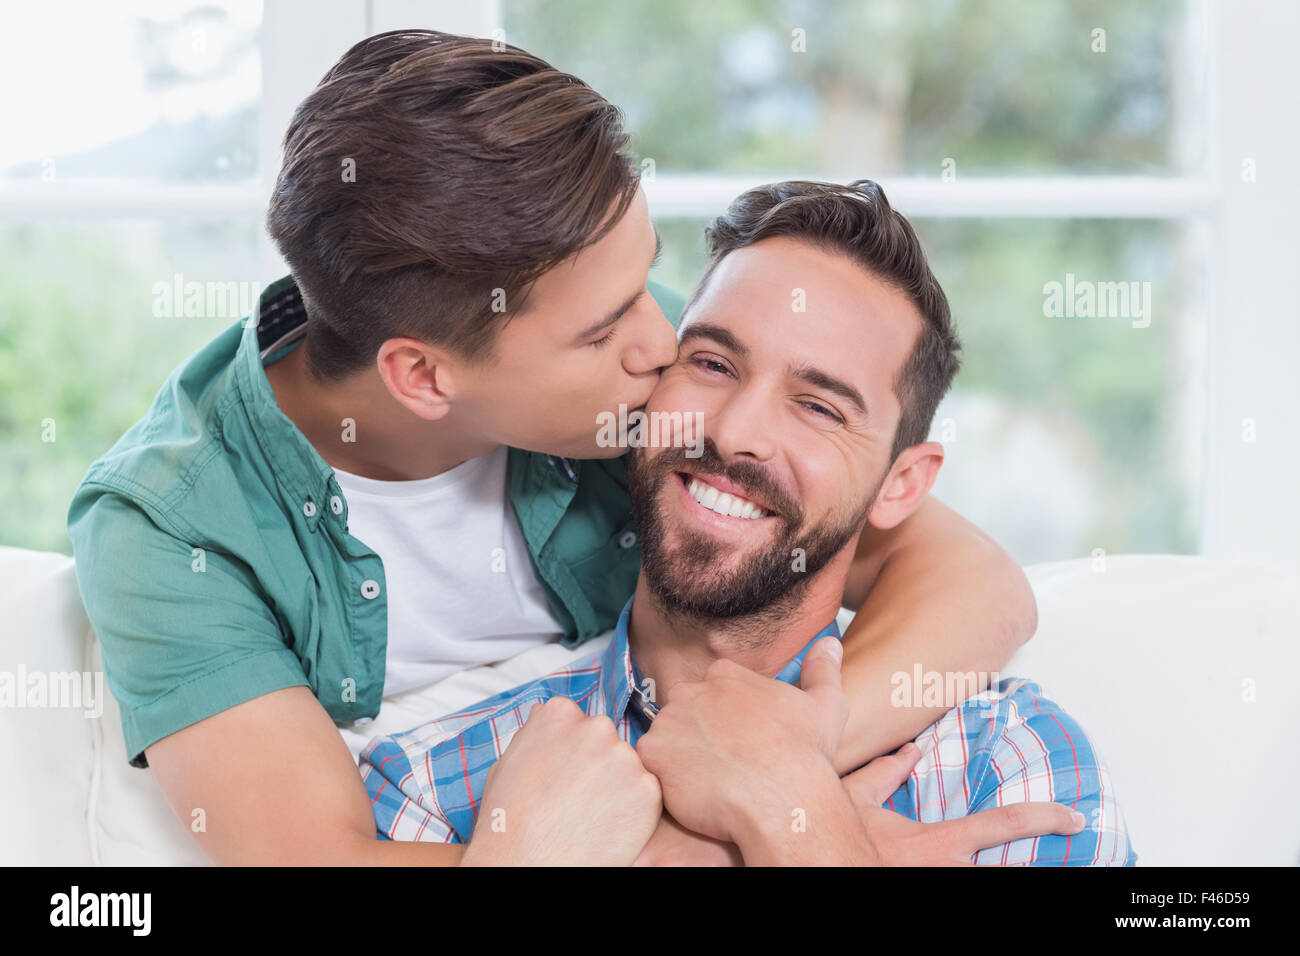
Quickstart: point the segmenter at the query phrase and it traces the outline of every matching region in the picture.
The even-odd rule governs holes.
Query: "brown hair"
[[[626,211],[638,188],[637,165],[624,151],[628,139],[619,110],[580,80],[515,47],[490,40],[422,30],[400,30],[372,36],[351,47],[296,110],[284,140],[284,158],[267,214],[267,228],[291,269],[308,312],[307,347],[314,375],[332,381],[368,366],[384,340],[403,335],[446,346],[474,360],[489,361],[498,329],[520,308],[535,278],[604,235]]]
[[[705,229],[710,262],[682,316],[694,305],[715,268],[727,254],[764,239],[782,236],[805,240],[831,252],[845,254],[869,272],[907,295],[923,317],[923,329],[912,351],[892,384],[902,409],[890,456],[891,465],[903,449],[927,440],[934,413],[960,367],[960,344],[953,328],[946,296],[929,268],[925,253],[910,223],[891,207],[882,189],[874,181],[862,179],[845,186],[809,181],[790,181],[756,187],[742,194]]]

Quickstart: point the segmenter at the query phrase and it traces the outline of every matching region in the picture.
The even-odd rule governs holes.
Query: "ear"
[[[432,421],[444,417],[450,409],[455,393],[456,361],[450,352],[412,338],[393,338],[385,341],[379,349],[376,360],[378,373],[393,398],[420,418]]]
[[[931,489],[944,459],[944,449],[939,442],[924,442],[904,449],[899,455],[885,479],[868,515],[868,521],[875,528],[886,530],[893,528],[915,511]]]

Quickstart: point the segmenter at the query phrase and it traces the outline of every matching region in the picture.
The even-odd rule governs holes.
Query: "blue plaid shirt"
[[[1012,677],[954,708],[915,739],[923,755],[909,777],[884,806],[921,823],[953,819],[1006,803],[1053,799],[1083,813],[1087,828],[1072,837],[1050,836],[1020,840],[978,852],[974,862],[1046,865],[1134,865],[1135,859],[1106,768],[1077,724],[1030,681]],[[487,775],[536,705],[558,695],[572,699],[589,715],[609,715],[621,738],[633,746],[648,729],[655,708],[629,650],[627,630],[633,598],[624,606],[609,646],[546,676],[503,692],[470,707],[399,734],[374,738],[360,755],[361,774],[371,798],[379,839],[463,843],[472,835]],[[804,655],[818,639],[841,632],[832,620],[776,675],[776,679],[797,684]]]

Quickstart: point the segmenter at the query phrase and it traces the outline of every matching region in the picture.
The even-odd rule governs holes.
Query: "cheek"
[[[670,367],[661,376],[647,404],[647,410],[671,412],[675,411],[692,412],[698,411],[706,413],[715,407],[721,396],[720,390],[706,388],[690,381],[689,376],[680,367]]]
[[[851,511],[860,499],[874,488],[874,474],[869,472],[860,450],[846,449],[822,439],[801,438],[788,441],[783,450],[791,465],[798,492],[806,503],[816,502],[815,507],[808,508],[809,516]]]
[[[580,354],[576,360],[571,359],[564,364],[562,376],[553,378],[553,385],[560,394],[565,394],[573,404],[586,408],[597,409],[616,408],[616,402],[627,397],[627,387],[619,354],[612,349],[608,353],[588,348],[585,354]]]
[[[529,409],[528,415],[550,434],[586,435],[589,431],[593,439],[599,427],[599,416],[607,414],[619,415],[619,402],[632,399],[621,379],[621,367],[616,355],[594,357],[572,353],[556,357],[542,375],[535,375],[526,388],[518,393],[518,401]]]
[[[563,364],[563,356],[539,351],[532,356],[502,356],[502,361],[490,371],[493,403],[498,415],[503,413],[518,421],[544,426],[548,420],[574,415],[580,379]],[[541,428],[544,433],[551,429]]]
[[[583,393],[595,377],[600,366],[584,353],[591,351],[568,348],[558,349],[550,342],[521,343],[493,370],[499,387],[524,397],[528,402],[541,405],[553,405],[558,402],[571,402],[574,397]]]

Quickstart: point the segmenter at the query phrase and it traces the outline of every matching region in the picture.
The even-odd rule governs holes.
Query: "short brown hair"
[[[637,163],[624,152],[627,140],[619,110],[579,79],[518,48],[494,41],[423,30],[401,30],[371,36],[351,47],[296,110],[284,140],[284,158],[267,214],[267,227],[294,275],[308,313],[307,345],[313,371],[321,380],[335,380],[371,364],[382,341],[402,335],[447,346],[472,359],[490,359],[496,333],[523,301],[534,279],[605,234],[629,207],[638,187]],[[354,182],[343,174],[352,165]]]
[[[926,441],[935,411],[960,367],[960,344],[953,328],[947,298],[931,271],[920,242],[909,222],[891,207],[882,189],[871,180],[861,179],[846,186],[810,181],[790,181],[760,186],[743,193],[705,229],[710,262],[682,316],[694,305],[715,268],[729,253],[762,240],[780,236],[804,240],[826,250],[846,255],[873,275],[907,295],[923,317],[923,330],[892,385],[902,410],[890,454],[891,465],[904,448]]]

